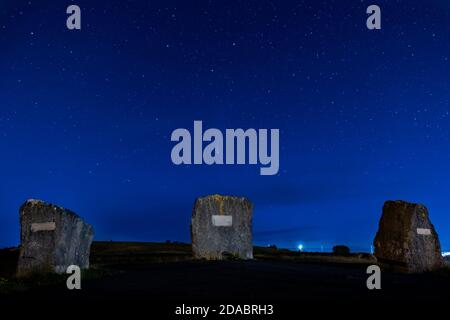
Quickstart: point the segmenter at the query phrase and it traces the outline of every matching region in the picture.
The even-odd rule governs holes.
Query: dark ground
[[[450,273],[445,270],[441,273],[421,275],[405,275],[382,272],[382,291],[369,291],[366,286],[366,267],[374,262],[370,255],[354,255],[347,257],[338,257],[328,254],[302,254],[265,248],[255,248],[255,261],[228,261],[212,262],[191,260],[190,245],[180,244],[157,244],[96,242],[93,246],[91,257],[92,269],[83,276],[82,291],[68,291],[65,286],[65,276],[20,281],[13,278],[18,253],[18,249],[0,250],[0,294],[0,305],[32,303],[45,304],[64,304],[105,306],[109,309],[131,305],[133,310],[141,307],[166,316],[173,313],[177,304],[203,305],[267,303],[277,305],[279,319],[289,311],[312,308],[326,313],[336,309],[341,311],[360,306],[371,308],[378,306],[426,305],[435,304],[442,306],[450,302]]]

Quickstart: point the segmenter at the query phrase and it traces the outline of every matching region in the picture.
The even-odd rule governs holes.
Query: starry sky
[[[96,1],[2,0],[0,7],[0,248],[19,244],[19,207],[27,198],[37,198],[72,209],[95,227],[97,240],[164,241],[189,241],[190,214],[196,197],[216,193],[245,196],[254,202],[254,241],[260,245],[274,244],[291,249],[302,243],[305,250],[329,250],[334,244],[347,244],[354,250],[369,251],[376,232],[384,200],[399,199],[426,204],[445,251],[450,249],[450,2],[442,0],[418,1],[301,0],[203,1]],[[202,120],[205,128],[280,128],[280,172],[274,176],[259,176],[259,166],[175,166],[170,159],[172,131],[178,128],[192,129],[194,120]],[[74,3],[82,9],[82,30],[69,31],[66,27],[66,7]],[[375,2],[382,9],[382,30],[366,29],[366,8]]]

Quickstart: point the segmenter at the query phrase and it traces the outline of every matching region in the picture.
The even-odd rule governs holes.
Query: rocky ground
[[[255,248],[255,261],[220,261],[213,262],[192,260],[190,245],[174,243],[164,244],[97,242],[93,244],[91,259],[92,269],[83,275],[82,290],[74,292],[65,288],[65,276],[35,278],[24,281],[15,280],[13,276],[18,255],[17,249],[0,250],[0,304],[29,301],[35,303],[39,301],[65,302],[69,301],[85,304],[91,302],[100,305],[115,306],[109,301],[120,301],[158,309],[159,312],[171,313],[178,304],[265,303],[280,305],[280,310],[294,310],[299,307],[324,306],[410,304],[415,301],[419,303],[440,303],[450,301],[450,273],[447,269],[433,274],[415,275],[405,275],[386,272],[382,273],[382,291],[368,291],[366,285],[366,267],[374,262],[373,256],[365,254],[358,254],[345,257],[328,254],[299,253],[266,248]]]

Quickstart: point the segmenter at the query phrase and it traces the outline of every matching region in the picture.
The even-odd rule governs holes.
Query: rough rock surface
[[[192,216],[191,227],[191,234],[194,258],[199,259],[217,260],[224,259],[231,256],[241,259],[253,259],[252,224],[253,206],[251,202],[245,198],[216,195],[212,195],[206,197],[198,198],[195,203]]]
[[[379,261],[391,266],[395,270],[400,272],[415,273],[420,273],[435,270],[443,266],[443,261],[439,239],[434,227],[430,221],[427,208],[423,205],[410,203],[402,201],[388,201],[384,203],[383,212],[379,225],[379,229],[374,241],[375,251],[375,255]]]
[[[89,268],[89,260],[90,248],[93,238],[94,233],[92,227],[84,222],[79,216],[72,212],[63,208],[37,200],[29,200],[24,203],[20,209],[21,237],[20,253],[17,272],[17,276],[25,276],[35,273],[43,273],[47,272],[62,273],[66,272],[68,266],[72,265],[76,265],[83,269]]]

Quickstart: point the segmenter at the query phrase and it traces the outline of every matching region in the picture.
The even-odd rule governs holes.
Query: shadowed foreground
[[[74,301],[100,303],[106,303],[112,299],[130,303],[151,302],[161,309],[170,311],[175,304],[254,303],[288,304],[292,306],[327,303],[384,303],[439,302],[450,301],[450,276],[446,270],[436,274],[414,275],[405,275],[382,272],[382,291],[369,291],[366,286],[366,267],[373,263],[373,257],[364,254],[339,257],[328,254],[305,254],[265,248],[255,248],[255,261],[192,261],[189,244],[158,244],[97,242],[93,245],[91,258],[92,268],[83,275],[82,291],[68,291],[65,286],[65,276],[51,278],[51,280],[33,279],[28,282],[17,282],[12,277],[17,256],[17,249],[0,251],[1,266],[0,277],[11,284],[9,287],[3,284],[3,294],[0,290],[0,304],[5,302],[12,303],[19,301]]]

